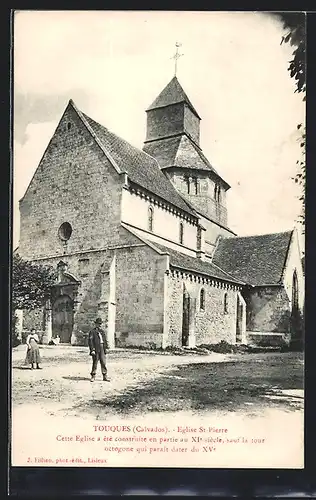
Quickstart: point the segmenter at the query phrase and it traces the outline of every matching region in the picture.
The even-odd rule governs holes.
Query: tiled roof
[[[178,80],[175,75],[167,85],[161,92],[151,105],[147,109],[147,111],[157,108],[163,107],[174,104],[182,102],[186,102],[194,113],[200,118],[198,114],[190,100],[184,91]]]
[[[123,139],[119,137],[83,113],[77,110],[81,114],[93,131],[104,148],[111,156],[121,170],[126,172],[131,181],[172,204],[173,205],[192,215],[196,215],[194,211],[189,207],[160,169],[156,160],[147,154],[133,146]]]
[[[184,134],[176,137],[162,139],[149,142],[144,145],[143,150],[156,159],[162,169],[175,166],[177,167],[186,168],[197,170],[210,171],[217,175],[216,176],[221,178],[215,169],[210,163],[199,147]],[[226,186],[226,187],[230,187],[226,182],[222,179]]]
[[[203,261],[199,258],[190,256],[156,243],[146,241],[153,246],[158,248],[160,251],[167,252],[170,256],[170,265],[174,267],[189,271],[191,271],[206,275],[215,278],[228,282],[243,284],[243,280],[239,280],[228,274],[212,263],[211,262]]]
[[[143,147],[144,151],[153,157],[158,161],[160,168],[170,167],[176,165],[176,158],[181,140],[183,136],[176,136],[145,143]]]
[[[291,238],[292,231],[286,232],[244,237],[224,238],[220,240],[214,253],[213,259],[213,263],[235,277],[249,284],[256,286],[272,284],[280,284]]]

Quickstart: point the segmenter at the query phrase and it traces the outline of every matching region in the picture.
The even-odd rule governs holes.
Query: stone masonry
[[[216,172],[199,147],[200,118],[175,77],[147,111],[147,135],[143,152],[139,150],[87,117],[70,101],[47,148],[20,204],[21,225],[19,254],[22,258],[58,269],[58,279],[52,289],[50,298],[42,308],[31,312],[24,312],[23,330],[34,328],[43,333],[43,342],[47,343],[61,331],[65,342],[77,345],[86,345],[88,333],[96,317],[101,316],[110,347],[135,345],[154,347],[213,344],[223,340],[233,344],[247,342],[246,323],[248,332],[288,333],[293,302],[293,277],[297,276],[299,312],[304,308],[304,280],[296,234],[289,240],[285,233],[261,237],[236,237],[227,226],[226,192],[230,187]],[[278,246],[268,245],[266,241],[275,241]],[[259,286],[263,274],[268,278]],[[159,157],[163,162],[163,169],[159,164]]]

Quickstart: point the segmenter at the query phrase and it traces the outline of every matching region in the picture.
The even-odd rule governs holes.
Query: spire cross
[[[174,56],[173,55],[171,59],[174,59],[175,61],[175,73],[174,73],[176,77],[177,71],[177,63],[179,58],[185,54],[179,54],[178,48],[181,47],[182,44],[179,44],[177,41],[175,45],[176,47],[176,52]]]

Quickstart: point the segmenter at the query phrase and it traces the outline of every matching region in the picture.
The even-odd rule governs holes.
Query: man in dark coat
[[[89,333],[89,344],[90,354],[92,358],[91,382],[93,382],[95,379],[98,361],[100,361],[101,369],[104,381],[111,381],[107,378],[106,357],[106,352],[108,348],[108,345],[105,332],[101,327],[102,321],[100,317],[95,320],[95,326]]]

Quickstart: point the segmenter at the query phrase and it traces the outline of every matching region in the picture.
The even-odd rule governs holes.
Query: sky
[[[239,235],[260,234],[290,230],[295,226],[302,230],[297,221],[300,212],[299,189],[292,179],[296,172],[296,162],[301,156],[299,123],[305,123],[305,107],[300,94],[294,93],[295,84],[287,70],[293,49],[289,44],[280,44],[284,31],[280,21],[266,13],[250,12],[80,11],[19,11],[14,16],[14,107],[13,111],[14,145],[13,177],[14,181],[13,246],[17,247],[19,238],[19,215],[18,200],[23,196],[69,100],[73,99],[78,108],[138,148],[142,148],[146,129],[146,109],[174,75],[175,42],[181,43],[177,74],[178,79],[202,119],[200,145],[211,163],[218,172],[232,187],[228,192],[228,224]]]

